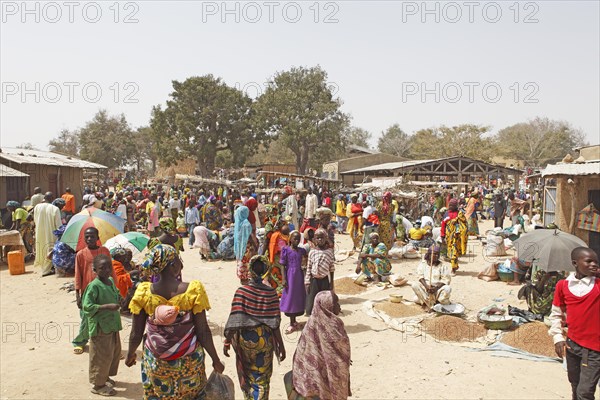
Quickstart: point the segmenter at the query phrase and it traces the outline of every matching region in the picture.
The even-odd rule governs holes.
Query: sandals
[[[114,387],[116,386],[116,382],[113,379],[109,378],[108,378],[106,382],[107,385]]]
[[[79,355],[83,354],[84,352],[84,347],[82,346],[75,346],[73,350],[73,353]]]
[[[284,333],[287,335],[291,334],[297,331],[299,327],[299,324],[297,323],[294,324],[287,327]]]
[[[104,385],[103,387],[97,389],[92,387],[91,391],[93,394],[97,394],[103,396],[115,396],[117,393],[113,388],[108,385]]]

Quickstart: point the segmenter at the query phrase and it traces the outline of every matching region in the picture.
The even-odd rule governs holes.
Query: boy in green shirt
[[[102,254],[95,257],[93,261],[93,268],[97,276],[86,288],[82,301],[82,308],[88,319],[90,343],[89,360],[89,382],[94,385],[90,392],[105,396],[113,396],[117,393],[113,388],[115,382],[109,377],[117,374],[121,352],[121,348],[119,332],[122,328],[119,310],[120,295],[112,278],[112,259],[108,256]]]

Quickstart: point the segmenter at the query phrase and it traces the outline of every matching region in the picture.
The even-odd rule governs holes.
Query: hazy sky
[[[113,114],[124,113],[133,127],[148,124],[152,105],[165,103],[172,89],[171,81],[211,73],[255,96],[274,73],[295,66],[321,66],[343,104],[343,110],[353,116],[353,125],[366,129],[376,136],[395,122],[408,132],[433,126],[466,123],[491,125],[494,132],[506,126],[540,116],[567,121],[586,132],[588,142],[599,143],[600,82],[599,1],[562,1],[436,2],[380,1],[292,2],[267,1],[247,2],[156,1],[112,2],[40,2],[2,1],[0,76],[2,82],[1,145],[11,147],[30,141],[43,150],[62,128],[75,129],[84,125],[101,107]]]

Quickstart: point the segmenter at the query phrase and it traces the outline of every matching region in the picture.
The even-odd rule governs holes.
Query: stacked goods
[[[441,341],[460,342],[466,342],[475,340],[486,335],[487,331],[483,325],[478,323],[467,321],[461,318],[445,315],[444,315],[424,320],[421,324],[426,333]]]
[[[420,306],[412,304],[408,305],[401,303],[392,303],[388,301],[383,302],[375,304],[374,308],[378,311],[386,313],[389,317],[394,318],[404,318],[424,314],[424,310]]]
[[[543,356],[557,358],[552,337],[548,333],[548,328],[543,322],[534,322],[521,325],[513,331],[505,333],[502,337],[501,342],[508,345],[525,351],[534,354]]]
[[[487,242],[484,249],[485,256],[502,256],[506,255],[503,236],[501,236],[501,231],[499,232],[493,231],[489,231],[487,235]]]
[[[337,294],[348,295],[353,295],[360,294],[368,289],[364,286],[356,284],[353,279],[348,277],[344,277],[334,281],[334,290]]]

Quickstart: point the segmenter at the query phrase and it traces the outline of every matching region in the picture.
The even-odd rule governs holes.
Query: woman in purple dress
[[[294,230],[290,235],[290,245],[283,248],[280,254],[280,258],[279,262],[284,268],[284,287],[280,301],[280,311],[284,312],[290,319],[290,325],[285,331],[286,334],[290,334],[299,329],[299,325],[296,320],[296,317],[303,315],[305,310],[306,292],[304,285],[304,273],[302,269],[302,260],[307,254],[304,248],[299,247],[300,239],[300,233]]]

